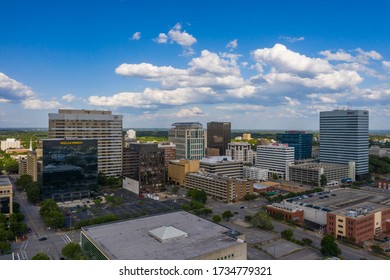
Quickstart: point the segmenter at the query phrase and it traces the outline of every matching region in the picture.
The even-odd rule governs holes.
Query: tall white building
[[[107,176],[112,176],[117,177],[122,175],[122,151],[123,147],[122,132],[122,115],[113,115],[111,111],[91,110],[82,110],[60,109],[59,108],[58,113],[49,113],[49,138],[73,138],[96,139],[98,140],[98,171],[103,173]]]
[[[243,178],[246,179],[253,179],[257,181],[264,181],[268,180],[269,172],[269,170],[268,169],[264,169],[252,166],[244,166],[243,169]]]
[[[261,145],[257,146],[256,167],[264,169],[268,169],[270,173],[275,173],[281,178],[285,178],[288,171],[288,165],[290,162],[294,162],[294,147],[289,147],[288,144],[278,144],[274,144],[266,145]]]
[[[11,148],[14,149],[19,149],[21,148],[21,144],[20,140],[16,140],[15,138],[7,138],[5,141],[1,141],[1,150],[5,151],[6,150]]]
[[[256,152],[251,149],[251,145],[247,142],[230,142],[232,143],[228,143],[228,148],[226,151],[226,156],[230,156],[234,160],[243,161],[243,163],[250,164],[255,164]]]
[[[320,154],[319,156],[320,162],[336,163],[341,164],[347,164],[351,161],[355,162],[356,166],[356,176],[368,174],[369,170],[368,158],[369,135],[369,113],[365,110],[351,110],[337,110],[320,112]]]
[[[206,141],[206,133],[201,123],[197,122],[178,122],[172,124],[173,129],[172,127],[169,131],[169,141],[176,145],[176,159],[183,159],[198,160],[202,159],[205,155]]]

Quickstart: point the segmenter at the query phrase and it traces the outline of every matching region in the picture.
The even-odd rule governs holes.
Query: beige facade
[[[32,151],[28,152],[26,160],[27,162],[27,170],[26,174],[31,176],[33,181],[36,182],[37,182],[38,178],[38,161],[37,154],[35,151]]]
[[[103,173],[108,176],[113,176],[117,177],[122,175],[122,151],[123,147],[122,124],[122,115],[113,115],[111,111],[89,110],[77,110],[59,109],[58,113],[49,114],[49,138],[73,138],[98,139],[98,171]]]
[[[252,194],[254,182],[251,180],[246,180],[231,178],[215,174],[211,174],[207,173],[203,174],[199,173],[187,173],[185,179],[185,187],[189,189],[194,189],[203,190],[210,196],[216,199],[229,203],[243,201],[246,194]]]
[[[13,214],[13,190],[12,185],[7,176],[0,176],[0,213],[3,214],[8,215]]]
[[[185,179],[185,175],[188,173],[193,172],[198,172],[199,170],[199,161],[197,160],[176,160],[174,161],[170,161],[168,165],[168,180],[180,186],[184,186]]]

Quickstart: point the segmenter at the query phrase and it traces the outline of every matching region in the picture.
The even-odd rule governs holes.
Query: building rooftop
[[[120,260],[130,260],[135,259],[146,260],[157,259],[161,260],[178,259],[190,259],[218,250],[228,248],[241,241],[229,235],[229,229],[189,213],[182,211],[177,212],[147,217],[143,218],[81,228],[87,235],[113,259]]]
[[[10,181],[8,177],[6,176],[0,176],[0,188],[3,187],[10,187],[12,186]]]
[[[289,167],[302,169],[309,170],[319,170],[322,168],[325,170],[331,170],[343,168],[348,168],[348,165],[331,163],[322,163],[309,162],[305,163],[293,165],[292,165]]]
[[[233,161],[231,156],[211,156],[213,157],[203,158],[200,161],[200,163],[210,164],[227,163],[242,163],[242,161],[234,160]]]
[[[348,207],[341,208],[334,211],[332,213],[339,215],[347,216],[351,218],[358,218],[368,214],[371,214],[382,210],[390,207],[387,206],[375,203],[368,202],[364,202],[362,203],[356,204],[352,206]]]
[[[202,128],[204,126],[199,122],[176,122],[171,125],[171,126],[180,127],[198,127]]]

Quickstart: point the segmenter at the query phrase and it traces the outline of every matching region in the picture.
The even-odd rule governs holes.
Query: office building
[[[232,203],[236,202],[243,201],[246,194],[253,194],[253,181],[249,180],[245,180],[236,178],[230,178],[222,175],[207,173],[198,172],[200,173],[187,173],[185,177],[185,187],[189,189],[193,189],[204,190],[207,195],[211,196],[216,199],[228,203]]]
[[[241,161],[245,164],[252,164],[252,166],[255,162],[256,154],[256,152],[251,149],[251,145],[247,142],[232,142],[228,144],[228,148],[226,151],[226,156],[230,156],[234,160]]]
[[[15,138],[7,138],[7,139],[0,142],[1,146],[1,150],[6,151],[4,150],[11,149],[19,149],[21,148],[21,144],[20,140],[16,140]]]
[[[8,177],[6,176],[0,175],[0,214],[9,215],[13,214],[13,188],[11,183]]]
[[[364,203],[357,204],[352,207],[351,206],[345,207],[329,213],[327,213],[327,221],[326,230],[327,234],[333,235],[337,238],[348,238],[357,243],[368,240],[370,240],[376,236],[378,236],[388,229],[386,224],[390,219],[390,207],[381,204],[364,202]]]
[[[231,135],[231,123],[229,122],[211,122],[207,123],[207,148],[214,148],[219,150],[219,154],[216,156],[222,156],[226,154],[226,151],[228,147],[228,143],[230,143]],[[214,152],[213,155],[217,155]]]
[[[117,177],[122,175],[122,149],[123,145],[122,128],[122,115],[113,115],[111,111],[59,109],[58,113],[49,113],[49,138],[69,138],[98,139],[98,170],[108,176]]]
[[[272,176],[275,174],[280,178],[284,179],[288,170],[288,164],[294,161],[294,148],[289,146],[288,144],[272,144],[263,146],[261,145],[257,146],[256,167],[264,169],[268,169]]]
[[[277,133],[276,136],[276,140],[281,143],[290,145],[288,146],[290,147],[294,147],[295,154],[294,156],[295,160],[299,160],[311,158],[312,156],[312,148],[313,134],[311,133],[307,133],[304,131],[287,131],[284,133]]]
[[[158,215],[106,224],[84,227],[81,229],[80,240],[82,250],[87,255],[89,259],[98,260],[211,260],[247,260],[247,246],[244,235],[225,227],[184,211],[170,213]]]
[[[223,156],[217,156],[215,157],[203,158],[200,162],[200,168],[203,172],[217,174],[229,177],[243,179],[243,161],[232,161],[231,157]]]
[[[264,169],[252,166],[243,166],[243,178],[246,179],[252,179],[256,181],[264,181],[268,180],[269,172],[269,170],[268,169]]]
[[[169,131],[169,141],[174,143],[176,146],[176,159],[183,159],[198,160],[202,159],[205,155],[206,141],[206,134],[201,123],[197,122],[178,122],[172,124],[173,129],[172,127]]]
[[[199,161],[197,160],[174,160],[169,162],[168,167],[168,181],[179,186],[184,186],[185,182],[185,176],[186,174],[191,172],[195,172],[195,173],[199,171]]]
[[[342,164],[348,164],[348,162],[353,161],[356,163],[356,176],[359,178],[368,173],[368,148],[369,144],[368,140],[369,124],[369,113],[365,110],[351,110],[337,110],[320,112],[320,154],[319,156],[320,162],[326,162]]]
[[[379,189],[390,190],[390,178],[380,178],[375,180],[375,187]]]
[[[164,150],[158,148],[158,144],[150,143],[131,143],[129,148],[125,148],[124,165],[131,167],[122,175],[133,180],[127,180],[128,183],[132,182],[131,190],[137,194],[144,193],[155,193],[163,190],[165,181],[165,167]]]
[[[347,178],[354,178],[355,174],[355,166],[354,162],[351,162],[347,165],[342,164],[326,163],[313,163],[295,164],[297,165],[290,164],[288,167],[288,172],[285,180],[313,185],[316,186],[320,186],[321,175],[325,175],[328,183],[335,181],[336,182],[340,183],[342,179]]]
[[[270,205],[266,205],[265,208],[267,213],[272,216],[275,217],[292,222],[300,224],[302,224],[304,220],[304,211],[295,206],[292,206],[279,203],[273,203]]]
[[[56,201],[64,201],[85,198],[90,196],[91,191],[96,191],[98,182],[98,140],[94,139],[49,139],[43,141],[43,160],[42,183],[42,195],[44,199],[50,198]]]
[[[166,170],[168,167],[169,161],[174,160],[176,160],[176,146],[174,143],[170,142],[161,142],[163,143],[158,143],[158,148],[164,151],[164,159]]]

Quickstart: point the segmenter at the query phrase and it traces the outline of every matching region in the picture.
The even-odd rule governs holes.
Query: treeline
[[[381,157],[373,155],[370,155],[369,158],[369,172],[375,174],[381,175],[390,174],[390,158],[386,157]]]

